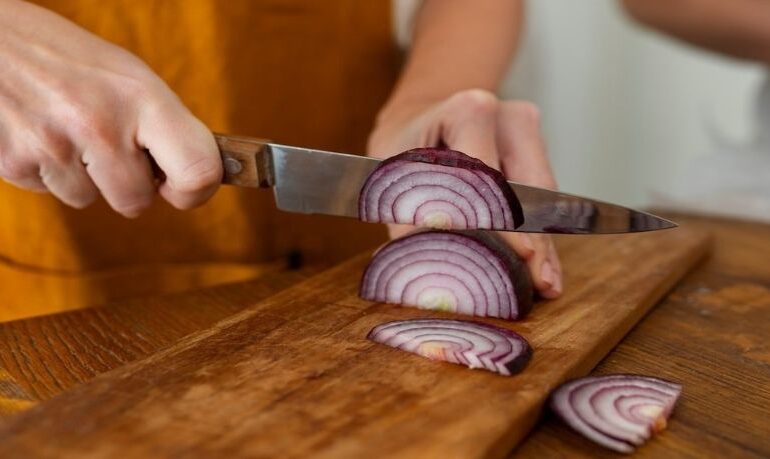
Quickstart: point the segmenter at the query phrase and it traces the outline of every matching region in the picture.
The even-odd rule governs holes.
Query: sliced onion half
[[[665,428],[668,419],[681,392],[681,385],[656,378],[646,376],[623,374],[581,378],[565,383],[554,391],[551,397],[551,406],[555,413],[571,427],[586,437],[603,446],[621,453],[630,453],[657,432]]]
[[[514,229],[523,223],[523,214],[519,201],[501,173],[477,159],[453,150],[438,148],[420,148],[407,151],[383,161],[369,176],[363,186],[359,196],[359,219],[370,222],[408,224],[446,229]]]
[[[518,373],[524,368],[531,358],[532,351],[527,341],[520,335],[512,331],[480,322],[444,319],[416,319],[390,322],[376,326],[367,336],[370,340],[435,360],[465,365],[471,368],[480,368],[508,376]]]
[[[360,289],[360,296],[367,300],[415,306],[424,309],[439,310],[467,315],[495,317],[514,320],[523,318],[532,307],[533,290],[528,270],[524,264],[507,244],[497,234],[480,231],[462,231],[422,230],[392,241],[375,253],[364,274]]]

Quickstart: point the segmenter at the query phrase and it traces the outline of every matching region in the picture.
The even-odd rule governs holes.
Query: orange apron
[[[190,109],[214,131],[267,138],[284,143],[349,152],[362,152],[375,114],[395,80],[400,59],[391,36],[390,3],[386,0],[109,0],[40,0],[36,2],[140,56],[177,92]],[[346,219],[285,214],[275,210],[270,191],[223,187],[207,206],[183,213],[159,201],[142,217],[130,221],[110,211],[103,201],[81,212],[65,207],[50,196],[29,193],[0,182],[0,321],[86,306],[120,298],[179,290],[254,277],[297,252],[310,262],[332,263],[375,244],[385,238],[382,228]]]

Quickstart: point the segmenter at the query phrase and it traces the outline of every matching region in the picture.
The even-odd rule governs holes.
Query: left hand
[[[478,88],[458,92],[442,101],[407,105],[389,105],[379,115],[377,125],[369,139],[368,154],[373,157],[386,158],[412,148],[434,146],[443,142],[450,148],[473,156],[502,171],[508,179],[524,184],[553,189],[557,187],[547,156],[544,142],[540,129],[539,111],[533,104],[521,101],[500,100],[492,93]],[[556,298],[562,293],[562,272],[559,258],[551,238],[547,235],[505,232],[501,235],[527,264],[536,290],[545,298]],[[397,237],[411,230],[407,225],[389,225],[390,237]]]

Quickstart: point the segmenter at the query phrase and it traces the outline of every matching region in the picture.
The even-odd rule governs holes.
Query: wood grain
[[[10,415],[29,408],[35,403],[34,401],[15,380],[8,372],[0,368],[0,417]]]
[[[0,261],[0,322],[8,321],[82,308],[86,306],[79,299],[87,296],[91,306],[150,296],[157,296],[191,290],[191,285],[200,288],[254,279],[287,265],[286,260],[257,264],[235,263],[181,263],[136,265],[116,269],[77,273],[53,273],[27,266],[7,265]]]
[[[635,373],[659,376],[683,383],[683,396],[666,430],[635,453],[634,458],[768,458],[770,452],[770,307],[770,225],[719,219],[672,216],[674,220],[712,232],[717,242],[708,260],[684,279],[681,285],[665,301],[651,312],[595,370],[596,374],[619,373]],[[512,455],[516,458],[624,457],[600,448],[576,434],[549,415],[541,425]]]
[[[567,271],[565,294],[560,300],[540,304],[526,321],[515,324],[489,320],[522,332],[536,349],[533,360],[524,374],[511,378],[434,362],[366,341],[364,337],[371,327],[386,320],[442,314],[364,302],[355,295],[359,277],[368,256],[359,257],[271,297],[206,330],[186,337],[174,346],[99,377],[13,419],[0,430],[0,456],[104,457],[118,454],[122,457],[167,456],[199,456],[302,457],[312,453],[316,457],[499,457],[505,455],[537,420],[541,403],[552,387],[568,377],[587,373],[706,251],[708,239],[700,232],[683,229],[653,234],[572,238],[561,249]]]
[[[97,375],[148,355],[192,332],[200,330],[306,278],[314,271],[311,267],[298,271],[276,269],[252,281],[227,285],[179,294],[149,297],[119,302],[106,307],[92,308],[33,319],[16,321],[0,325],[0,368],[14,378],[30,399],[44,400],[86,381]]]

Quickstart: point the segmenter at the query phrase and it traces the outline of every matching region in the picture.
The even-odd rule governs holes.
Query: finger
[[[18,168],[7,166],[0,166],[0,177],[4,181],[24,190],[38,192],[47,192],[48,190],[42,181],[40,176],[39,167],[33,164],[29,164]]]
[[[443,124],[448,127],[443,137],[449,147],[472,155],[481,159],[490,166],[500,169],[502,155],[498,148],[496,132],[499,128],[499,106],[496,97],[490,93],[475,91],[466,91],[451,98],[447,103],[450,118]],[[540,291],[552,290],[554,281],[550,276],[550,270],[544,279],[542,272],[536,272],[534,268],[541,269],[547,253],[548,241],[541,238],[536,238],[524,233],[501,233],[502,237],[527,264],[531,272],[535,287]]]
[[[492,167],[500,169],[501,165],[497,143],[496,132],[498,128],[498,100],[493,94],[482,91],[473,90],[460,93],[448,99],[445,117],[449,118],[444,124],[447,128],[442,136],[449,147],[466,153],[480,159]],[[522,233],[501,233],[504,239],[522,259],[529,260],[535,255],[537,248],[528,234]],[[541,277],[536,276],[536,286],[544,286]]]
[[[507,178],[526,184],[547,188],[556,189],[556,183],[547,156],[544,139],[541,133],[538,109],[530,103],[517,101],[507,101],[500,104],[498,111],[497,140],[503,170]],[[549,299],[558,297],[562,291],[562,273],[560,261],[551,237],[540,234],[530,234],[529,238],[534,248],[530,257],[524,257],[526,261],[535,287],[542,296]],[[515,246],[516,235],[506,236],[519,254],[523,256]]]
[[[95,146],[83,154],[82,159],[88,173],[94,183],[110,206],[119,213],[129,218],[135,218],[144,210],[151,205],[156,190],[150,165],[145,154],[132,146],[127,146],[119,149],[104,145],[100,147]]]
[[[18,180],[14,180],[2,178],[3,181],[12,185],[18,188],[38,193],[47,193],[48,191],[47,187],[43,184],[38,175],[36,179],[31,177],[27,179]]]
[[[32,191],[45,192],[47,190],[40,177],[39,167],[37,163],[31,159],[31,155],[20,154],[14,151],[9,142],[0,141],[0,179],[17,187]],[[0,129],[0,134],[2,133],[2,129]]]
[[[529,264],[531,273],[533,274],[533,282],[541,296],[548,299],[554,299],[561,295],[562,291],[562,278],[561,267],[553,241],[551,237],[546,235],[537,235],[535,244],[538,245],[537,252]]]
[[[441,114],[441,139],[449,148],[460,151],[481,160],[490,166],[499,169],[500,165],[495,134],[497,121],[497,110],[498,102],[496,96],[483,90],[467,90],[450,97],[444,104]]]
[[[530,259],[534,256],[536,249],[532,237],[526,233],[499,233],[507,243],[511,246],[518,256],[526,261]]]
[[[66,204],[75,208],[84,208],[94,202],[98,196],[98,190],[87,173],[84,165],[77,159],[73,158],[73,160],[66,163],[51,161],[42,163],[40,167],[40,174],[41,180],[44,185],[53,195]]]
[[[536,106],[528,102],[516,101],[506,101],[501,103],[498,112],[497,140],[503,172],[509,179],[523,183],[546,188],[555,189],[556,183],[547,154],[544,138],[541,132],[539,112]]]
[[[527,267],[534,286],[541,296],[549,299],[558,297],[561,293],[562,286],[561,281],[561,268],[555,248],[550,237],[539,234],[513,233],[500,233],[504,239],[524,261]]]
[[[147,149],[154,160],[166,176],[165,180],[160,186],[159,191],[162,197],[178,209],[187,209],[200,205],[212,196],[221,182],[222,174],[222,163],[213,134],[183,106],[177,101],[160,106],[154,107],[141,115],[137,132],[137,141],[140,146]]]
[[[554,271],[554,282],[551,289],[543,292],[542,295],[547,298],[551,299],[559,297],[563,290],[563,275],[560,260],[555,246],[551,237],[548,237],[549,243],[549,252],[547,256],[547,259]]]

